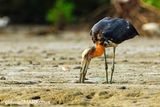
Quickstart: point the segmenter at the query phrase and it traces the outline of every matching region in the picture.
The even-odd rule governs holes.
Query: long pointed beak
[[[90,60],[88,58],[84,58],[82,62],[82,66],[80,70],[80,78],[79,82],[82,83],[84,83],[85,77],[86,74],[90,63]]]
[[[104,53],[105,47],[101,45],[98,43],[96,43],[96,47],[94,46],[90,48],[85,49],[82,53],[82,64],[81,62],[82,66],[80,70],[80,76],[79,81],[80,83],[84,83],[85,77],[86,74],[91,60],[92,58],[100,56]]]

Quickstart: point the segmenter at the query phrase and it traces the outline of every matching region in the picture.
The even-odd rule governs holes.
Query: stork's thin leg
[[[79,83],[83,82],[82,81],[83,72],[82,74],[82,68],[81,67],[80,72]]]
[[[111,77],[110,82],[112,85],[113,72],[114,74],[114,69],[115,65],[114,67],[115,61],[115,55],[116,47],[113,47],[113,57],[112,64],[111,73]]]
[[[104,55],[105,61],[105,65],[106,77],[106,83],[108,83],[108,66],[107,59],[106,50],[104,50]]]

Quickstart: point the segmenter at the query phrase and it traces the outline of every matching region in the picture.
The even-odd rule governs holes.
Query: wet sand
[[[150,39],[139,37],[127,41],[119,45],[116,51],[116,62],[114,75],[113,80],[113,84],[104,84],[105,80],[104,60],[103,56],[98,58],[93,59],[90,65],[88,72],[86,76],[88,79],[85,84],[75,83],[79,78],[81,55],[82,50],[88,47],[93,45],[88,33],[83,31],[81,32],[64,32],[60,34],[54,35],[43,36],[37,37],[39,36],[30,35],[25,32],[21,31],[21,32],[2,34],[0,36],[0,106],[10,105],[13,106],[55,106],[59,107],[68,106],[86,106],[93,107],[91,106],[108,107],[159,107],[160,105],[160,43],[160,39]],[[112,49],[110,47],[106,52],[108,53],[109,71],[109,75],[111,70],[110,70],[112,58]]]

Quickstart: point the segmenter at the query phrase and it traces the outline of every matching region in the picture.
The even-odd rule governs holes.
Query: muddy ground
[[[114,83],[112,84],[104,84],[105,78],[104,60],[103,56],[98,58],[93,59],[90,65],[87,75],[88,80],[84,84],[76,83],[79,77],[80,65],[81,57],[81,53],[83,49],[93,45],[88,33],[84,31],[80,32],[79,31],[71,32],[69,31],[58,34],[50,34],[46,36],[39,36],[29,33],[25,30],[12,30],[7,33],[1,32],[0,37],[0,106],[55,106],[59,107],[68,106],[78,106],[113,107],[160,107],[160,39],[155,38],[149,39],[147,38],[137,37],[131,40],[125,42],[119,45],[116,51],[116,62],[114,75],[113,79]],[[112,49],[108,48],[106,52],[108,53],[109,68],[109,72],[110,70],[112,54]]]

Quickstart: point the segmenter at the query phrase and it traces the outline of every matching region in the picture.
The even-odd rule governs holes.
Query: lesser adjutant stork
[[[91,28],[90,35],[95,46],[85,49],[82,53],[82,63],[81,61],[82,66],[80,72],[80,76],[79,81],[80,83],[84,83],[86,73],[90,62],[92,58],[100,56],[103,54],[104,54],[105,61],[106,79],[106,83],[112,83],[112,79],[114,71],[115,57],[115,53],[117,45],[121,43],[126,40],[130,39],[136,36],[137,35],[139,35],[137,31],[133,25],[128,21],[124,19],[120,18],[113,18],[107,17],[105,18],[104,18],[99,21]],[[113,57],[111,71],[111,77],[109,82],[108,80],[108,69],[107,58],[105,48],[107,48],[108,47],[113,47]]]

